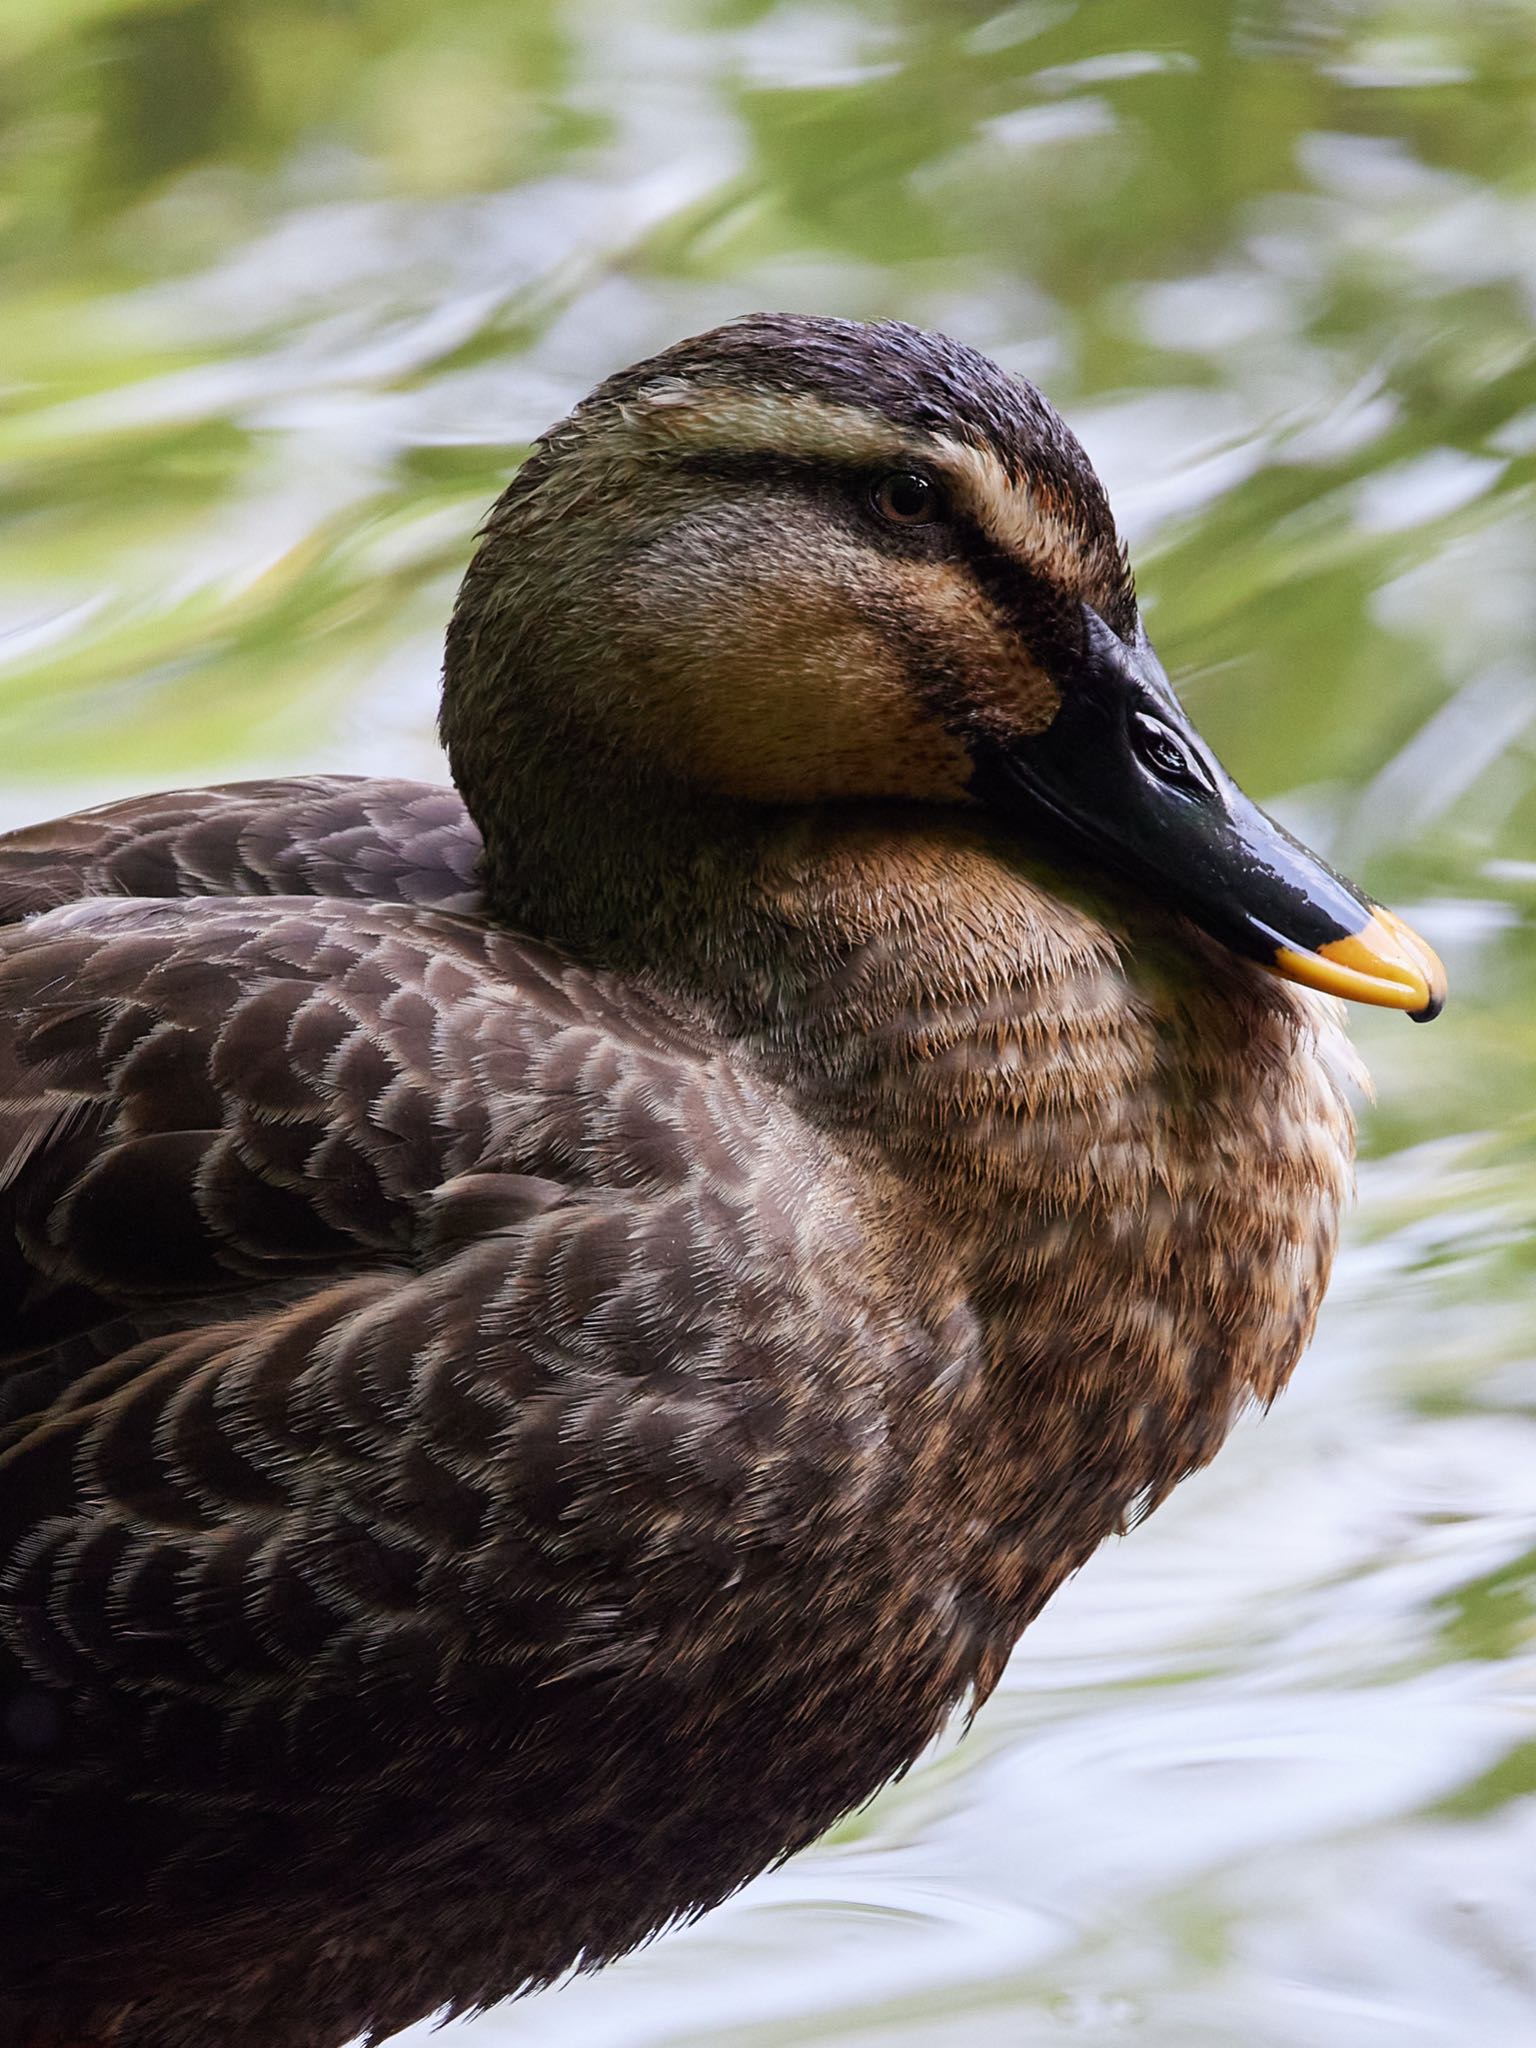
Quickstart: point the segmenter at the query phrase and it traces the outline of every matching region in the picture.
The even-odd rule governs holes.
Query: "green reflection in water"
[[[1316,1352],[1283,1405],[1055,1604],[971,1737],[713,1920],[570,1992],[473,2024],[475,2038],[534,2044],[877,2042],[884,2048],[1126,2039],[1178,2048],[1536,2039],[1532,1659],[1536,1572],[1536,944],[1536,537],[1530,495],[1536,451],[1536,44],[1528,5],[1200,0],[784,0],[588,0],[10,0],[0,14],[0,510],[0,813],[9,822],[130,788],[315,765],[439,773],[430,737],[439,632],[476,520],[530,439],[608,367],[755,304],[902,316],[950,329],[1041,380],[1084,432],[1134,544],[1153,632],[1209,736],[1248,785],[1424,925],[1452,963],[1454,1003],[1432,1032],[1358,1018],[1381,1097],[1366,1126],[1362,1208]]]

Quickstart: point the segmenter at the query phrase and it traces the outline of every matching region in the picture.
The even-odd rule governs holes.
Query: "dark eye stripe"
[[[824,517],[833,517],[868,550],[904,559],[956,555],[954,520],[904,523],[882,518],[872,504],[872,494],[882,479],[892,473],[889,463],[838,462],[821,457],[799,457],[771,451],[697,450],[670,458],[671,467],[749,487],[789,489],[804,497]]]
[[[878,469],[856,461],[841,462],[827,457],[790,455],[775,450],[697,449],[669,457],[671,466],[684,471],[745,483],[788,483],[824,495],[829,487],[857,492],[866,489],[889,465]]]
[[[960,522],[966,535],[966,560],[981,589],[1017,633],[1025,648],[1046,673],[1060,680],[1083,658],[1086,632],[1082,600],[997,545],[974,521]]]

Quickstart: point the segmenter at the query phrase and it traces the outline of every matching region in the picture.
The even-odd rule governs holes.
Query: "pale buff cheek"
[[[956,696],[1012,734],[1042,729],[1053,717],[1059,698],[965,573],[948,564],[894,563],[873,552],[824,544],[813,559],[792,545],[760,548],[734,583],[708,571],[691,580],[669,572],[664,597],[634,650],[646,675],[650,745],[662,742],[670,769],[717,793],[763,801],[806,802],[841,796],[893,797],[945,804],[966,801],[973,763],[925,694],[933,668],[952,679]]]
[[[716,671],[728,680],[728,692],[706,697],[683,742],[689,777],[720,793],[766,801],[810,801],[852,794],[947,802],[964,801],[971,766],[963,747],[922,711],[879,634],[843,623],[819,635],[804,618],[785,620],[782,634],[723,652]]]

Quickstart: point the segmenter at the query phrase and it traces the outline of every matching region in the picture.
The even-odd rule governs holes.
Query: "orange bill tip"
[[[1389,911],[1375,908],[1359,931],[1307,951],[1282,946],[1276,950],[1272,965],[1282,977],[1342,998],[1405,1011],[1415,1021],[1432,1021],[1443,1008],[1447,986],[1445,970],[1434,950],[1405,923]]]

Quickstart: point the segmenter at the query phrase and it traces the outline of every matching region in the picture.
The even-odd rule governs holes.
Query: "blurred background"
[[[750,0],[4,0],[0,19],[0,825],[137,789],[311,767],[442,775],[431,734],[441,629],[478,519],[534,436],[613,366],[756,306],[904,317],[974,342],[1044,384],[1086,440],[1133,546],[1154,638],[1206,733],[1248,787],[1427,933],[1451,965],[1453,1003],[1432,1031],[1355,1011],[1380,1098],[1365,1124],[1360,1206],[1317,1344],[1287,1397],[1133,1537],[1101,1555],[1030,1633],[982,1720],[840,1831],[703,1922],[601,1976],[464,2025],[465,2048],[1022,2048],[1080,2042],[1171,2048],[1524,2048],[1536,2040],[1536,938],[1536,9],[1478,0]]]

